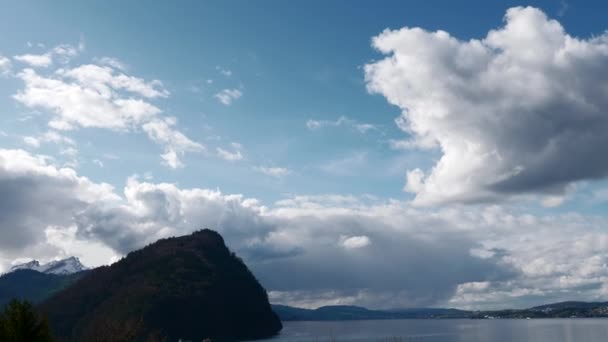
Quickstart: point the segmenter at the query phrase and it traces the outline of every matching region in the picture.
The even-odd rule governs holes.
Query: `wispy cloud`
[[[221,158],[228,161],[238,161],[243,159],[243,155],[242,155],[240,150],[236,150],[232,152],[219,147],[215,150],[217,151],[217,155]]]
[[[67,64],[71,59],[79,54],[85,48],[79,44],[79,47],[77,48],[69,44],[61,44],[56,46],[48,52],[41,54],[29,54],[17,55],[13,57],[16,61],[27,64],[32,67],[37,68],[46,68],[51,66],[54,62],[56,60],[62,64]]]
[[[373,130],[377,130],[379,128],[377,126],[372,124],[366,123],[361,123],[356,120],[349,118],[345,116],[340,116],[337,120],[333,121],[329,120],[315,120],[311,119],[306,122],[307,129],[314,130],[320,129],[326,127],[350,127],[363,134]]]
[[[36,137],[32,136],[24,136],[23,141],[28,145],[37,148],[41,146],[41,143],[51,143],[69,145],[75,145],[75,141],[73,139],[63,135],[53,130],[50,130]]]
[[[94,59],[95,62],[102,65],[106,65],[118,70],[125,71],[128,69],[127,65],[118,59],[117,58],[109,57],[105,56],[107,57],[103,57]]]
[[[143,130],[147,133],[150,139],[164,146],[165,152],[161,156],[164,162],[164,164],[174,169],[184,166],[179,157],[188,152],[199,152],[205,150],[205,146],[191,140],[182,133],[178,131],[173,127],[177,124],[177,119],[173,117],[169,117],[164,119],[156,119],[147,123],[142,126]]]
[[[4,56],[0,55],[0,76],[5,76],[9,74],[11,70],[12,66],[10,59]]]
[[[36,148],[40,147],[40,143],[39,139],[36,138],[31,136],[27,136],[23,137],[24,144],[25,143],[30,146]]]
[[[234,101],[240,98],[243,94],[239,89],[233,88],[235,89],[224,89],[214,95],[215,98],[221,103],[227,106],[231,105]]]
[[[368,158],[368,153],[364,151],[358,151],[350,154],[342,158],[331,160],[327,162],[320,166],[321,170],[327,173],[340,176],[344,176],[353,175],[359,172],[361,168],[367,164]]]
[[[275,167],[259,166],[254,168],[257,171],[268,176],[274,177],[277,178],[283,177],[288,175],[292,172],[288,169],[283,167]]]
[[[104,162],[99,159],[93,159],[92,162],[94,164],[101,168],[105,167],[104,166]]]
[[[216,66],[216,70],[220,72],[220,73],[226,77],[228,77],[232,76],[233,73],[232,72],[230,69],[224,68],[220,66]]]
[[[560,3],[557,13],[557,14],[559,17],[563,17],[565,15],[569,8],[569,3],[565,0],[561,0]]]
[[[205,147],[187,137],[176,128],[176,119],[172,117],[162,117],[162,110],[150,102],[159,98],[167,98],[170,94],[159,80],[148,81],[124,73],[124,65],[114,58],[106,57],[97,60],[98,64],[84,64],[74,68],[60,68],[50,75],[42,74],[32,68],[27,68],[18,73],[17,77],[24,82],[25,87],[13,96],[16,100],[27,107],[44,110],[53,115],[48,124],[53,130],[40,137],[29,137],[28,142],[32,146],[44,141],[70,143],[69,139],[60,135],[57,131],[76,130],[82,128],[101,128],[114,131],[129,132],[142,129],[152,141],[162,145],[165,149],[161,157],[164,164],[172,168],[184,166],[179,158],[187,152],[203,151]],[[49,56],[71,57],[80,51],[68,45],[60,45],[51,50]]]

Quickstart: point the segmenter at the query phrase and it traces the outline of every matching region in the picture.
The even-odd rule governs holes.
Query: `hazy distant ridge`
[[[331,321],[354,320],[416,319],[449,319],[460,318],[483,319],[516,318],[555,318],[584,317],[608,317],[608,302],[585,302],[567,301],[539,306],[526,309],[512,309],[488,311],[471,311],[447,308],[419,308],[384,310],[372,310],[355,306],[326,306],[315,309],[306,309],[280,305],[273,305],[273,309],[283,321]]]

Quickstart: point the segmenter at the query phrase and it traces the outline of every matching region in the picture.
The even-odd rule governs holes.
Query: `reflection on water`
[[[522,320],[459,320],[398,320],[364,321],[320,322],[284,322],[284,328],[280,335],[267,341],[340,341],[432,342],[476,342],[600,342],[608,341],[608,319],[544,319]]]

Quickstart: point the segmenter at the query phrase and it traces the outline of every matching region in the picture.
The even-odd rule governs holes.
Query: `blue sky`
[[[101,133],[92,147],[91,155],[102,153],[122,154],[118,146],[135,145],[127,151],[131,162],[127,170],[117,166],[109,173],[93,167],[86,168],[92,177],[119,185],[133,172],[151,172],[162,179],[190,186],[220,187],[223,191],[251,193],[257,197],[273,200],[285,193],[300,192],[377,192],[378,184],[372,186],[369,182],[344,182],[317,169],[325,163],[363,153],[385,161],[395,156],[380,143],[381,134],[369,138],[353,132],[310,132],[306,126],[307,119],[336,120],[341,116],[385,126],[388,136],[399,134],[392,123],[395,111],[381,99],[368,96],[364,86],[362,73],[357,67],[374,55],[369,46],[369,35],[360,37],[362,45],[354,53],[363,55],[345,61],[340,57],[343,51],[333,49],[336,37],[321,41],[307,31],[305,20],[288,33],[283,33],[285,22],[275,15],[265,14],[264,8],[243,9],[236,13],[211,3],[191,6],[143,9],[109,5],[105,8],[74,8],[74,3],[62,8],[35,9],[27,8],[23,12],[33,12],[32,18],[42,17],[37,30],[30,34],[22,31],[20,37],[11,37],[17,51],[25,51],[23,41],[41,39],[51,45],[69,41],[77,43],[82,35],[88,44],[85,61],[93,56],[114,56],[128,64],[132,73],[142,77],[162,80],[173,95],[162,103],[164,110],[179,118],[180,125],[187,128],[188,135],[203,140],[213,136],[223,139],[211,145],[225,146],[234,141],[244,144],[246,163],[232,163],[195,156],[186,156],[188,167],[177,171],[163,169],[145,142],[134,144],[137,138]],[[250,169],[258,163],[294,169],[293,181],[265,179]],[[218,90],[240,88],[245,95],[228,107],[219,103],[212,97]],[[143,10],[148,14],[135,21],[131,20],[128,13]],[[53,31],[40,38],[40,28],[53,26]],[[281,10],[274,5],[277,14],[294,10],[288,7]],[[392,190],[392,185],[383,183],[382,192]],[[232,72],[228,77],[221,74],[218,67]],[[105,13],[103,23],[98,22],[97,13]],[[251,184],[250,177],[259,178],[261,183]],[[7,105],[13,111],[14,103],[8,98]],[[329,30],[318,28],[319,36]],[[90,40],[99,41],[94,48]],[[291,16],[301,17],[292,11]],[[401,175],[391,177],[396,181]]]
[[[388,1],[379,6],[362,3],[350,5],[345,2],[311,2],[297,4],[267,1],[262,4],[235,2],[185,2],[177,6],[169,3],[127,4],[114,2],[86,3],[68,1],[50,4],[25,1],[13,4],[2,15],[0,26],[5,33],[0,43],[6,53],[44,52],[45,48],[27,48],[26,42],[48,46],[85,41],[86,50],[76,61],[86,63],[96,57],[111,56],[128,65],[130,74],[147,79],[160,79],[172,95],[158,102],[164,111],[177,118],[187,135],[198,141],[218,137],[222,140],[208,144],[226,148],[231,141],[243,144],[245,162],[235,163],[193,155],[184,157],[188,167],[170,171],[160,165],[154,153],[155,147],[140,135],[125,135],[94,131],[78,132],[90,145],[79,148],[82,158],[98,159],[105,153],[130,159],[128,166],[121,162],[106,161],[104,170],[83,159],[81,171],[93,179],[121,186],[128,175],[150,173],[161,181],[179,182],[183,186],[219,187],[222,191],[243,193],[272,202],[286,194],[312,194],[321,192],[377,195],[385,197],[408,198],[399,185],[403,182],[403,170],[415,166],[429,167],[437,156],[412,152],[406,156],[390,149],[387,141],[403,135],[393,122],[401,110],[388,104],[382,97],[367,94],[361,65],[381,56],[370,47],[370,38],[386,28],[413,26],[445,30],[462,39],[479,36],[500,23],[504,10],[517,2],[495,2],[490,7],[481,2],[453,5],[423,1],[416,2]],[[602,17],[593,6],[569,6],[562,20],[568,29],[582,35],[602,32]],[[312,132],[305,126],[308,120],[337,121],[341,116],[377,126],[378,130],[363,134],[347,127],[328,128]],[[288,168],[294,172],[286,179],[275,180],[255,173],[251,168],[259,165]],[[4,120],[11,130],[25,134],[46,129],[46,122],[18,124],[10,115]],[[244,95],[228,107],[212,98],[221,89],[240,89]],[[4,96],[1,103],[4,112],[27,112],[27,108],[18,108],[9,96]],[[563,5],[556,0],[536,4],[550,13],[558,13]],[[6,92],[10,95],[19,82],[6,82]],[[217,67],[232,73],[225,77]]]
[[[0,148],[4,154],[0,191],[20,199],[0,207],[16,214],[0,222],[6,242],[0,257],[3,267],[28,258],[50,259],[76,254],[91,265],[105,264],[155,238],[184,234],[205,225],[220,230],[268,285],[276,302],[307,306],[330,303],[350,303],[381,307],[394,300],[410,305],[504,306],[509,293],[516,294],[518,306],[557,298],[559,286],[538,290],[541,274],[562,285],[566,276],[580,281],[567,290],[571,297],[587,299],[603,296],[604,259],[595,244],[583,255],[576,254],[581,244],[604,240],[608,166],[601,157],[608,107],[605,99],[605,15],[608,8],[602,1],[571,2],[559,1],[508,1],[356,1],[220,1],[138,2],[24,1],[8,3],[0,15]],[[458,258],[463,272],[449,279],[437,298],[423,291],[424,286],[396,277],[388,288],[364,281],[343,288],[332,283],[301,288],[272,275],[272,270],[299,266],[310,280],[327,276],[311,268],[323,256],[339,260],[330,264],[341,269],[355,261],[373,268],[384,247],[394,263],[407,256],[397,251],[419,239],[431,244],[420,255],[442,248],[437,265],[449,265],[450,258]],[[573,251],[572,260],[599,268],[576,276],[562,263],[545,265],[546,258],[531,251],[562,244]],[[325,254],[331,243],[358,256]],[[32,192],[17,195],[9,191],[22,180]],[[517,243],[536,239],[544,244],[521,250]],[[46,210],[63,214],[32,218],[33,212]],[[577,228],[585,242],[569,240]],[[48,202],[57,195],[67,199],[59,204]],[[533,270],[525,267],[536,262],[545,266]],[[346,274],[345,279],[361,279],[360,274]],[[472,293],[485,298],[483,303],[473,300]]]

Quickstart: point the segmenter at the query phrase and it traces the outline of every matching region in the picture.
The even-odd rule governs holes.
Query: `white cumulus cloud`
[[[420,28],[405,28],[385,31],[373,38],[373,46],[387,57],[364,66],[369,92],[382,94],[392,104],[402,109],[401,117],[397,120],[399,127],[411,137],[409,143],[399,142],[394,147],[435,148],[441,151],[441,157],[430,170],[408,170],[405,189],[416,194],[415,203],[423,205],[455,201],[474,201],[497,200],[511,195],[536,194],[556,196],[563,195],[569,184],[581,180],[602,178],[608,174],[608,159],[600,157],[608,141],[608,43],[608,34],[602,33],[586,39],[574,37],[566,33],[560,23],[549,18],[539,9],[528,7],[517,7],[507,10],[504,26],[492,30],[482,39],[460,40],[444,31],[431,32]]]
[[[187,152],[204,151],[204,146],[191,140],[176,128],[176,119],[171,117],[161,117],[162,110],[150,102],[154,99],[168,97],[170,94],[159,80],[147,81],[141,78],[128,75],[117,69],[116,61],[106,58],[102,62],[109,65],[86,64],[71,68],[60,68],[50,74],[41,74],[33,69],[27,68],[18,73],[17,77],[26,85],[13,96],[15,100],[28,107],[48,111],[51,115],[48,125],[53,129],[43,137],[36,137],[40,141],[71,143],[71,139],[63,137],[55,131],[76,130],[82,128],[98,128],[126,132],[142,129],[150,139],[164,147],[164,152],[161,156],[164,164],[172,168],[184,166],[180,158]],[[53,55],[68,56],[77,53],[73,47],[59,46],[53,50]]]
[[[32,69],[25,69],[17,75],[25,82],[25,88],[17,93],[14,98],[21,103],[29,107],[44,109],[55,114],[49,124],[53,128],[61,130],[72,130],[81,127],[87,128],[91,127],[115,130],[127,130],[135,125],[148,120],[161,112],[159,108],[143,100],[120,95],[116,90],[115,86],[125,86],[122,82],[113,78],[111,74],[111,70],[93,65],[84,65],[72,70],[59,70],[56,76],[46,77],[39,74]],[[149,88],[145,87],[145,92],[152,92]]]

